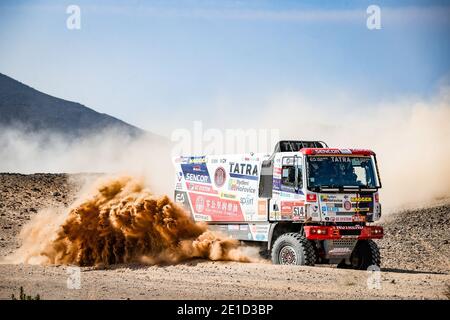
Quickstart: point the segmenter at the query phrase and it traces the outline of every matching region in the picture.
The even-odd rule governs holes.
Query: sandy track
[[[415,273],[381,272],[381,289],[368,289],[367,284],[368,273],[364,271],[343,270],[327,267],[301,267],[264,264],[250,264],[231,262],[210,262],[196,261],[174,266],[159,267],[155,266],[120,266],[107,270],[97,270],[90,268],[81,268],[81,289],[67,289],[68,272],[66,266],[54,267],[0,265],[1,278],[0,298],[6,299],[22,285],[27,294],[39,294],[44,299],[209,299],[406,299],[443,299],[450,283],[450,276],[446,275]]]
[[[368,289],[367,282],[369,274],[365,271],[344,270],[326,266],[308,267],[283,266],[260,263],[215,262],[198,260],[173,266],[118,265],[108,269],[81,268],[81,290],[67,289],[67,266],[0,265],[0,299],[9,299],[12,293],[18,294],[19,287],[23,286],[27,294],[39,294],[44,299],[197,299],[403,299],[445,299],[450,297],[450,280],[448,258],[448,229],[449,205],[442,205],[422,211],[402,212],[385,222],[389,235],[380,244],[384,262],[381,274],[381,289]],[[39,210],[51,206],[67,206],[74,200],[81,185],[79,177],[64,175],[10,175],[0,174],[0,252],[3,256],[13,251],[19,244],[16,237],[22,225]],[[409,239],[399,244],[399,239]]]

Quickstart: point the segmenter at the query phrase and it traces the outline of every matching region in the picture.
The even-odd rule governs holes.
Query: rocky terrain
[[[387,270],[399,270],[424,272],[449,273],[450,269],[450,203],[446,202],[438,205],[411,210],[402,211],[388,215],[381,224],[385,227],[385,237],[378,242],[381,252],[383,268]]]
[[[389,214],[381,224],[385,227],[386,237],[379,242],[382,258],[381,289],[369,289],[367,283],[369,275],[366,271],[359,271],[338,269],[333,266],[302,267],[273,265],[266,263],[215,262],[198,260],[171,266],[117,265],[107,269],[81,268],[81,289],[68,289],[69,266],[44,266],[0,264],[0,298],[8,300],[13,292],[17,295],[19,288],[23,286],[27,294],[39,294],[44,299],[195,299],[199,298],[214,299],[359,299],[450,299],[450,241],[450,204],[446,201],[440,205]],[[70,206],[86,183],[95,179],[99,175],[35,174],[31,175],[9,174],[0,174],[0,255],[5,256],[13,252],[20,245],[17,236],[22,226],[41,209]]]

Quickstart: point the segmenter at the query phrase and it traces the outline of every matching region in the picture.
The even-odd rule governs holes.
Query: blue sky
[[[443,84],[448,83],[450,72],[450,2],[444,1],[97,1],[0,1],[0,71],[41,91],[63,98],[82,103],[100,112],[104,112],[151,131],[166,134],[172,129],[184,125],[188,128],[194,119],[220,123],[221,113],[216,111],[225,105],[226,112],[238,116],[244,108],[247,115],[258,112],[271,97],[288,92],[315,100],[325,99],[329,101],[342,96],[368,106],[405,96],[430,97]],[[66,7],[72,3],[81,7],[81,30],[67,30],[66,25]],[[366,26],[366,9],[371,3],[381,7],[381,30],[368,30]]]

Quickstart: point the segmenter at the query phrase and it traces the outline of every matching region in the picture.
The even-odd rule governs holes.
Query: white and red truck
[[[174,158],[176,170],[175,201],[191,213],[194,220],[207,222],[210,229],[219,231],[241,241],[259,242],[275,264],[313,265],[317,263],[337,264],[341,267],[361,269],[380,265],[380,252],[373,239],[383,238],[383,228],[372,223],[381,218],[381,206],[378,192],[381,187],[375,152],[365,149],[350,149],[330,148],[322,141],[279,141],[272,154],[242,154],[228,155],[182,156]]]

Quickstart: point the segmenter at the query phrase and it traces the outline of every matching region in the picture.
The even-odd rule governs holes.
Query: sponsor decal
[[[258,233],[257,235],[256,233],[255,239],[259,241],[264,241],[266,237],[266,236],[267,235]]]
[[[176,202],[180,203],[184,203],[185,201],[185,193],[177,193],[175,199]]]
[[[230,177],[245,179],[254,180],[258,180],[258,165],[256,164],[240,163],[234,162],[230,162]]]
[[[229,226],[228,224],[228,230],[230,231],[234,231],[239,230],[239,225],[234,225],[230,224]]]
[[[316,149],[315,152],[317,154],[335,154],[340,152],[339,150],[335,149]],[[313,158],[312,156],[311,158]]]
[[[273,174],[276,175],[281,175],[282,171],[282,168],[278,167],[275,167],[274,170]]]
[[[295,191],[295,188],[287,186],[281,185],[281,191],[283,191],[282,194],[284,193],[297,194],[303,195],[304,194],[301,190]]]
[[[339,208],[338,207],[330,206],[322,206],[322,208],[321,208],[323,212],[338,212],[339,210]]]
[[[296,217],[300,218],[305,217],[305,215],[304,206],[296,206],[294,207],[293,208],[293,212],[294,218]]]
[[[282,201],[281,204],[281,210],[282,214],[284,213],[288,213],[290,214],[294,212],[294,207],[301,207],[305,204],[304,203],[303,201]]]
[[[241,179],[230,179],[228,185],[229,190],[231,191],[249,193],[256,193],[256,188],[255,188],[251,186],[250,185],[249,181]]]
[[[211,217],[206,215],[200,214],[194,214],[194,217],[196,221],[210,221],[211,219]]]
[[[248,225],[244,224],[243,225],[239,225],[239,230],[243,231],[247,231],[248,229]]]
[[[261,158],[252,156],[250,157],[246,156],[242,158],[244,162],[245,161],[259,161],[259,159]]]
[[[191,209],[187,195],[187,193],[183,191],[175,191],[175,195],[174,196],[175,202],[182,206],[186,211],[191,212]]]
[[[195,210],[200,213],[202,213],[204,211],[205,205],[205,200],[203,196],[200,196],[196,198],[195,203]]]
[[[258,215],[262,216],[266,216],[267,212],[267,200],[259,200],[258,203]]]
[[[351,202],[370,202],[372,201],[372,197],[352,197],[351,200]]]
[[[179,163],[188,163],[189,157],[178,157],[176,158],[175,158],[174,162],[178,164]]]
[[[240,202],[243,206],[244,205],[248,206],[253,205],[254,201],[254,198],[252,196],[248,195],[244,197],[242,197],[240,198]]]
[[[343,205],[345,210],[351,210],[352,206],[351,202],[349,201],[345,201]]]
[[[348,255],[352,251],[351,249],[346,247],[341,247],[343,248],[337,247],[339,248],[334,248],[330,250],[329,250],[328,254],[334,256]]]
[[[221,198],[230,199],[234,199],[237,197],[233,194],[222,192],[221,192],[220,195]]]
[[[359,214],[355,215],[352,218],[352,222],[364,222],[366,221],[366,217],[361,215],[357,215]]]
[[[255,232],[266,233],[268,232],[269,225],[265,224],[256,224]]]
[[[182,184],[178,182],[177,184],[176,182],[175,189],[178,190],[182,190]]]
[[[354,211],[357,212],[367,212],[371,209],[369,208],[355,208]]]
[[[244,219],[243,215],[239,201],[219,198],[220,197],[209,195],[202,195],[194,193],[189,193],[190,200],[196,212],[210,216],[212,221],[243,221]]]
[[[205,156],[199,156],[197,157],[188,157],[187,163],[192,164],[203,164],[207,162]]]
[[[323,202],[334,202],[341,203],[342,201],[343,200],[339,199],[337,195],[329,194],[321,194],[320,197],[320,201]]]
[[[343,230],[358,230],[363,229],[363,226],[358,225],[352,226],[341,226],[337,225],[339,226],[334,226],[338,229]]]
[[[217,191],[213,189],[211,185],[204,185],[188,182],[186,182],[187,189],[190,191],[195,192],[201,192],[206,193],[217,194]]]
[[[226,172],[224,168],[222,167],[217,167],[214,174],[214,180],[215,184],[218,188],[222,187],[225,183],[226,179]]]
[[[333,161],[331,162],[351,162],[351,158],[349,157],[342,156],[338,156],[336,157],[331,157],[329,158]]]
[[[335,222],[353,222],[352,220],[352,216],[344,216],[342,217],[332,217],[331,220]]]
[[[269,219],[271,220],[275,220],[276,218],[276,212],[272,211],[270,211],[269,214]]]
[[[281,190],[281,179],[279,178],[273,178],[273,189],[276,190]]]
[[[273,178],[273,190],[282,191],[283,191],[281,195],[284,196],[289,197],[291,196],[287,194],[292,194],[297,195],[295,194],[304,195],[303,191],[299,190],[296,193],[295,188],[283,185],[282,186],[281,179],[279,178]]]
[[[185,180],[190,181],[201,183],[211,183],[211,182],[207,167],[205,163],[201,163],[197,164],[181,164],[181,165]]]

